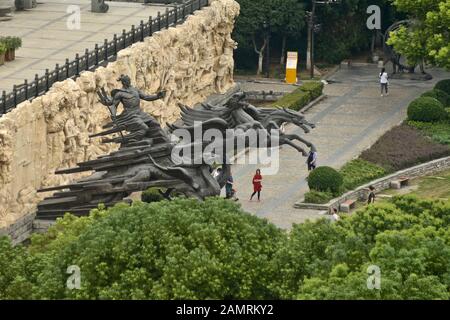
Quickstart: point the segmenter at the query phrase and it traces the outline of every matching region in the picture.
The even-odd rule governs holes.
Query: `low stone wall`
[[[30,213],[35,212],[36,204],[47,194],[36,194],[39,188],[69,183],[82,175],[55,175],[54,170],[73,167],[79,162],[94,159],[115,149],[116,145],[102,144],[99,139],[89,139],[89,135],[102,131],[103,125],[109,121],[109,111],[98,100],[96,91],[102,87],[108,92],[121,86],[117,79],[122,74],[129,75],[134,85],[148,94],[163,90],[168,91],[164,100],[152,102],[142,102],[141,107],[156,118],[161,124],[172,123],[180,117],[179,103],[192,106],[203,101],[212,94],[225,92],[234,85],[233,76],[234,63],[233,54],[236,44],[231,37],[235,20],[239,12],[239,4],[233,0],[210,0],[210,5],[188,17],[183,24],[158,32],[141,42],[119,52],[116,62],[109,63],[107,67],[100,67],[93,72],[84,72],[74,81],[70,79],[55,84],[46,94],[31,101],[26,101],[10,112],[0,118],[0,228],[5,228]]]
[[[6,227],[0,229],[0,236],[9,236],[11,240],[14,245],[21,243],[29,238],[33,232],[33,223],[35,216],[34,212],[33,214],[28,214],[23,216],[18,219],[13,223]]]
[[[252,100],[269,101],[273,102],[276,101],[286,94],[288,92],[284,92],[264,91],[245,91],[247,101],[248,100]]]
[[[326,210],[330,211],[333,208],[339,209],[340,204],[348,200],[367,200],[368,189],[371,185],[379,192],[390,188],[390,181],[397,180],[401,177],[407,177],[411,179],[431,174],[445,170],[450,169],[450,157],[447,157],[435,160],[393,173],[393,174],[383,177],[361,186],[354,190],[350,191],[339,197],[331,200],[331,201],[325,204],[315,204],[298,202],[294,204],[295,208],[303,209]]]

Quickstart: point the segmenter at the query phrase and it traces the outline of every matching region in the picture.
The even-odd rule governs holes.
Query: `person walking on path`
[[[235,197],[236,193],[236,191],[233,187],[234,181],[230,171],[230,174],[227,179],[225,186],[226,195],[226,199],[233,199],[238,202],[238,198]]]
[[[388,79],[388,75],[384,68],[383,67],[379,75],[380,82],[381,88],[381,95],[383,98],[383,89],[385,92],[387,96],[388,94],[388,85],[389,83]]]
[[[252,201],[252,199],[255,195],[257,192],[258,201],[260,201],[260,195],[262,187],[262,178],[260,169],[257,169],[252,181],[253,185],[254,192],[252,194],[250,198],[250,201]]]
[[[308,171],[311,171],[315,169],[316,168],[317,160],[317,152],[313,149],[311,149],[308,156],[307,161]]]
[[[369,190],[370,190],[368,197],[368,204],[374,203],[375,201],[375,195],[374,190],[376,189],[372,186],[369,186]]]

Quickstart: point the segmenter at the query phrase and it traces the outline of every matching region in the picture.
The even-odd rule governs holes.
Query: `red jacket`
[[[262,186],[261,182],[262,180],[262,176],[260,175],[255,174],[252,181],[254,189],[254,192],[261,191]]]

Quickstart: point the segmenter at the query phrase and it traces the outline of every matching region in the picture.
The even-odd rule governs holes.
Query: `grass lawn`
[[[382,194],[391,195],[410,194],[415,195],[421,198],[428,199],[450,199],[450,170],[440,172],[433,175],[417,178],[410,181],[410,185],[404,189],[397,190],[391,189],[386,190],[380,193]]]

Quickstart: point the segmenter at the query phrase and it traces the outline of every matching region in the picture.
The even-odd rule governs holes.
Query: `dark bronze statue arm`
[[[153,101],[164,98],[166,93],[165,91],[161,91],[154,95],[148,95],[141,91],[139,91],[139,95],[142,100],[149,101]]]

